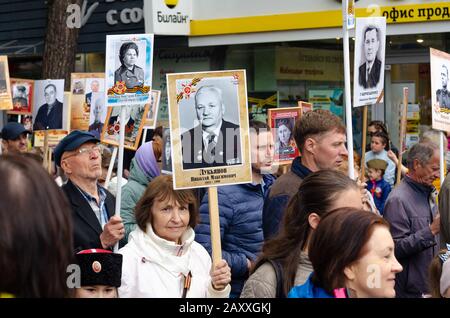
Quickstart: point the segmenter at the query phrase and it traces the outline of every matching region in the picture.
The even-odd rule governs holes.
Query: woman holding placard
[[[180,298],[228,297],[230,292],[231,271],[227,263],[223,260],[213,267],[209,254],[200,244],[194,241],[195,235],[193,230],[198,220],[197,200],[191,190],[173,190],[172,176],[159,176],[150,183],[135,209],[136,220],[138,228],[130,234],[128,244],[118,252],[123,255],[122,282],[119,292],[119,297],[124,298],[132,297],[155,298]]]

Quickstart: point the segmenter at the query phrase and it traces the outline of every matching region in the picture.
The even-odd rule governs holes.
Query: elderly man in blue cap
[[[73,131],[58,144],[54,151],[55,163],[63,169],[69,180],[62,188],[66,194],[72,207],[72,213],[74,229],[74,245],[75,251],[96,248],[110,249],[124,237],[125,230],[122,220],[119,216],[114,216],[115,208],[115,200],[112,194],[98,184],[98,178],[102,175],[101,156],[101,149],[98,139],[90,133],[81,131]]]
[[[7,154],[8,153],[24,153],[28,151],[28,147],[27,146],[28,142],[27,135],[32,133],[21,124],[16,122],[8,122],[4,127],[1,132],[2,145],[3,153]]]

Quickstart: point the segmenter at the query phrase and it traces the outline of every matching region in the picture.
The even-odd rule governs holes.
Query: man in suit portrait
[[[205,168],[219,166],[224,166],[241,164],[240,130],[239,126],[223,119],[225,108],[221,89],[214,86],[201,86],[195,94],[195,109],[199,125],[182,134],[183,169],[190,169]]]
[[[57,90],[55,84],[48,84],[44,90],[44,95],[46,103],[40,106],[34,123],[33,130],[61,129],[63,128],[62,122],[63,116],[63,104],[57,100]]]
[[[448,68],[444,65],[442,65],[441,70],[441,74],[442,88],[438,89],[436,92],[436,98],[440,108],[445,108],[450,109],[450,93],[447,89],[448,81]]]
[[[382,64],[377,55],[380,45],[380,32],[378,28],[374,26],[368,26],[364,33],[364,54],[366,62],[362,64],[359,68],[359,85],[366,89],[371,88],[375,88],[379,82],[380,78],[381,68]]]

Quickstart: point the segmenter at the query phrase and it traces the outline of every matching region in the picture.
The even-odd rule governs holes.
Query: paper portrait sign
[[[133,105],[137,106],[146,104],[151,102],[152,71],[153,63],[153,34],[141,34],[135,35],[131,34],[129,35],[108,35],[106,46],[106,104],[108,107],[112,106]]]
[[[70,122],[71,130],[77,130],[88,131],[90,124],[92,94],[103,94],[102,98],[104,102],[105,86],[104,73],[71,73],[71,87],[70,91],[71,95],[71,104],[70,102],[71,115]],[[106,115],[106,108],[104,111]],[[96,136],[99,137],[100,133]]]
[[[450,95],[449,86],[450,54],[431,48],[430,49],[430,58],[431,80],[432,120],[432,128],[437,130],[446,131],[450,131]]]
[[[8,111],[8,114],[26,115],[32,115],[32,109],[34,89],[34,80],[23,79],[11,78],[10,81],[11,85],[12,99],[13,109],[10,111]]]
[[[356,107],[375,104],[383,102],[384,92],[384,78],[385,60],[386,38],[386,17],[371,17],[369,18],[356,18],[355,40],[354,79],[354,106]]]
[[[162,155],[161,159],[162,161],[162,168],[161,170],[162,174],[172,174],[172,165],[171,146],[170,129],[168,128],[164,128],[163,133]]]
[[[9,75],[8,60],[7,56],[0,56],[0,110],[9,110],[13,109],[10,80]]]
[[[268,124],[272,131],[273,132],[275,148],[274,161],[280,164],[288,164],[300,154],[294,139],[294,131],[295,123],[301,116],[301,111],[300,107],[287,107],[289,108],[268,109]]]
[[[63,138],[69,134],[70,126],[70,109],[69,104],[70,106],[71,92],[64,92],[62,120],[62,125],[64,129],[47,129],[48,135],[48,146],[56,146]],[[44,147],[45,137],[45,130],[37,130],[33,132],[34,134],[34,147]]]
[[[167,74],[169,110],[172,150],[172,161],[175,189],[203,187],[242,183],[252,182],[249,140],[249,127],[245,70],[206,72]]]
[[[278,91],[271,91],[269,92],[248,92],[248,101],[250,117],[251,119],[263,122],[267,122],[267,110],[271,108],[278,108]]]
[[[151,95],[151,101],[147,115],[146,115],[144,127],[146,129],[155,129],[156,125],[160,100],[161,91],[156,90],[152,90]]]
[[[33,131],[42,130],[67,130],[67,121],[64,116],[67,111],[64,104],[64,79],[54,80],[50,79],[48,80],[41,80],[35,81],[33,103]],[[63,125],[64,121],[66,122],[66,125]]]
[[[126,122],[125,129],[125,136],[124,147],[131,150],[137,150],[144,125],[146,113],[148,112],[149,104],[138,106],[130,106],[132,105],[125,106],[125,116],[124,121]],[[121,117],[120,119],[121,107],[108,107],[107,114],[101,137],[101,142],[118,147],[119,145],[119,137]]]

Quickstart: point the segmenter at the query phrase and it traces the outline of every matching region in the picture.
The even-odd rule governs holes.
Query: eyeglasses
[[[73,156],[87,154],[90,156],[91,156],[94,151],[98,153],[99,154],[102,152],[103,148],[104,147],[100,144],[97,144],[91,147],[83,147],[79,149],[73,154],[69,155],[64,158],[65,159],[69,158]]]

